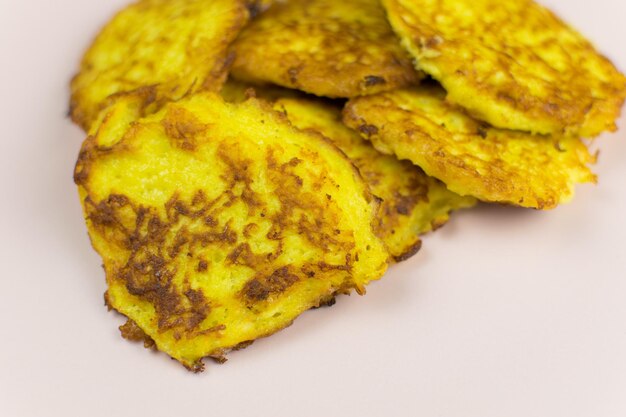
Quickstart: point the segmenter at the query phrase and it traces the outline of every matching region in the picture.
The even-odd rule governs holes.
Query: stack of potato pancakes
[[[299,0],[281,1],[207,0],[141,0],[118,13],[95,38],[71,84],[71,118],[87,132],[74,172],[92,244],[103,259],[108,287],[106,304],[129,318],[121,328],[122,336],[165,352],[191,370],[202,371],[205,356],[224,362],[226,353],[286,327],[304,310],[333,303],[335,295],[353,291],[364,295],[366,284],[383,276],[389,264],[405,260],[420,250],[420,235],[445,224],[451,211],[472,206],[479,201],[548,210],[572,198],[576,184],[597,180],[588,166],[596,161],[583,141],[613,130],[626,94],[626,78],[579,34],[546,9],[529,0]]]

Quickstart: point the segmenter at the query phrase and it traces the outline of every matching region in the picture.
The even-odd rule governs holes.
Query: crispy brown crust
[[[246,283],[242,291],[241,296],[251,303],[255,303],[259,301],[265,301],[271,294],[275,293],[279,294],[283,292],[300,279],[297,275],[291,272],[289,266],[285,266],[277,269],[268,276],[261,275],[254,278]]]
[[[408,248],[406,252],[398,256],[394,257],[396,262],[401,262],[407,260],[413,256],[418,253],[422,246],[422,240],[418,240],[412,247]]]
[[[127,319],[126,323],[119,327],[119,329],[123,338],[132,342],[143,342],[144,347],[148,349],[157,349],[154,340],[147,335],[133,320]]]

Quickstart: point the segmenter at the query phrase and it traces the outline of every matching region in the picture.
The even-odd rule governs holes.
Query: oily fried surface
[[[462,197],[449,191],[440,181],[428,176],[419,168],[407,161],[400,161],[396,157],[380,153],[354,131],[341,124],[341,109],[320,101],[294,98],[285,98],[275,101],[274,108],[284,113],[292,124],[298,128],[318,132],[328,138],[346,154],[355,164],[370,187],[371,192],[382,199],[376,222],[376,232],[386,244],[391,255],[398,261],[404,260],[416,253],[420,246],[419,235],[443,225],[448,219],[449,212],[455,209],[472,206],[476,201],[470,197]]]
[[[248,20],[248,11],[241,0],[140,0],[121,11],[105,26],[84,55],[79,71],[72,81],[70,113],[73,120],[87,131],[97,118],[99,112],[120,94],[143,88],[147,104],[156,109],[167,101],[178,99],[190,93],[201,90],[219,91],[226,77],[228,68],[232,59],[228,52],[228,47]]]
[[[134,121],[136,104],[122,99],[108,111],[96,133],[85,141],[76,166],[75,174],[92,243],[103,259],[108,286],[107,303],[132,320],[122,330],[126,337],[151,343],[191,369],[202,370],[202,357],[210,356],[223,360],[225,352],[277,331],[290,324],[302,312],[327,301],[336,293],[354,289],[363,294],[365,284],[383,275],[389,255],[372,229],[377,202],[350,161],[335,147],[317,135],[296,130],[279,114],[252,99],[240,104],[227,104],[213,93],[201,93],[168,105],[153,115]]]
[[[600,55],[588,41],[546,9],[529,0],[382,0],[391,24],[402,39],[404,45],[417,60],[418,67],[442,83],[448,93],[448,100],[467,108],[474,117],[499,127],[545,134],[566,134],[572,136],[594,137],[606,130],[615,130],[615,122],[626,94],[626,80],[606,58]]]
[[[419,77],[415,71],[407,53],[403,50],[385,18],[384,11],[377,0],[292,0],[282,3],[277,3],[243,30],[233,47],[236,56],[231,73],[241,80],[258,83],[268,82],[322,96],[333,97],[350,97],[387,90],[418,81]]]
[[[453,191],[461,195],[471,195],[485,201],[506,203],[540,209],[549,209],[572,198],[575,183],[595,182],[595,177],[586,165],[596,161],[581,141],[575,138],[541,136],[490,127],[474,120],[444,101],[445,93],[441,88],[434,86],[425,86],[351,99],[344,110],[344,122],[370,140],[380,152],[393,153],[401,159],[407,159],[419,166],[428,174],[441,180]]]

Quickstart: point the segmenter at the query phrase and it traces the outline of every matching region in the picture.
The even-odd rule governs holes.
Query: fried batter
[[[273,106],[278,110],[284,112],[291,123],[300,129],[318,132],[328,138],[346,154],[359,169],[374,194],[382,199],[376,226],[377,233],[386,244],[391,254],[397,262],[404,260],[416,253],[420,246],[419,235],[427,232],[444,224],[448,219],[450,211],[474,205],[476,200],[471,197],[462,197],[449,191],[440,181],[428,176],[419,168],[407,161],[400,161],[395,157],[378,152],[355,132],[342,124],[340,109],[324,102],[304,99],[285,98],[277,100]]]
[[[336,97],[351,97],[388,90],[418,81],[420,77],[414,69],[408,54],[403,50],[385,18],[384,11],[377,0],[350,0],[344,1],[322,0],[291,0],[283,3],[277,3],[243,30],[233,47],[236,57],[232,70],[234,77],[248,82],[261,83],[269,82],[286,87],[299,89],[319,96]]]
[[[530,0],[383,0],[391,25],[402,39],[403,44],[417,60],[417,66],[440,82],[448,92],[447,100],[468,109],[474,117],[497,127],[543,134],[564,134],[571,136],[594,137],[606,130],[613,130],[626,94],[626,78],[582,36],[546,9]]]
[[[120,94],[140,89],[145,89],[146,104],[154,111],[165,102],[178,99],[198,90],[219,91],[226,77],[232,56],[228,54],[228,48],[248,19],[248,11],[241,0],[140,0],[117,14],[103,29],[83,57],[79,73],[72,79],[70,112],[72,119],[87,131],[102,109],[108,106]]]
[[[453,191],[461,195],[471,195],[488,202],[498,202],[540,209],[550,209],[572,198],[575,183],[595,182],[595,177],[586,165],[596,162],[580,139],[556,136],[537,136],[526,133],[494,128],[475,121],[445,101],[445,90],[434,86],[412,88],[349,100],[344,111],[344,122],[370,140],[380,152],[393,153],[401,159],[407,159],[419,166],[428,174],[441,180]]]
[[[372,228],[378,203],[348,158],[319,135],[296,130],[280,115],[253,98],[241,104],[228,104],[212,93],[201,93],[167,105],[155,114],[127,123],[136,117],[136,105],[123,99],[110,108],[96,132],[85,141],[77,163],[75,174],[92,243],[103,259],[108,286],[107,303],[133,321],[122,329],[128,337],[152,344],[194,371],[202,370],[202,357],[210,356],[222,361],[226,352],[286,327],[303,311],[328,301],[333,295],[355,289],[361,294],[369,281],[379,278],[386,269],[388,254]]]

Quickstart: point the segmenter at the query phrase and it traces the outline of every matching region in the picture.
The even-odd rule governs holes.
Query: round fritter
[[[319,132],[341,149],[354,163],[370,187],[372,193],[382,199],[375,229],[396,261],[401,261],[407,259],[416,253],[421,244],[419,235],[432,230],[447,222],[450,211],[474,205],[476,200],[471,197],[462,197],[448,190],[443,183],[427,175],[419,168],[407,161],[400,161],[396,157],[378,152],[372,145],[342,123],[340,108],[318,101],[304,99],[284,98],[274,102],[274,108],[284,113],[292,124],[300,129]]]
[[[530,0],[382,0],[391,24],[402,40],[403,44],[416,59],[418,67],[442,83],[448,93],[448,100],[468,109],[474,117],[498,127],[544,134],[566,134],[572,136],[594,137],[606,130],[615,130],[615,123],[626,94],[626,79],[606,58],[600,55],[588,41],[546,9]]]
[[[290,0],[273,6],[244,29],[233,46],[236,55],[231,74],[242,80],[257,83],[271,82],[285,87],[294,88],[320,96],[335,97],[352,97],[387,90],[417,82],[420,77],[414,69],[408,54],[403,50],[385,18],[384,11],[377,0],[350,0],[344,1],[322,0]]]
[[[497,202],[540,209],[550,209],[572,198],[575,183],[596,182],[587,165],[596,161],[581,141],[575,138],[552,136],[538,136],[527,133],[494,128],[476,121],[445,101],[445,90],[434,86],[412,88],[349,100],[344,111],[344,122],[370,140],[379,151],[394,154],[401,159],[407,159],[419,166],[428,174],[441,180],[453,191],[461,195],[470,195],[489,202]]]
[[[70,111],[72,119],[87,131],[103,109],[120,94],[143,89],[147,104],[155,110],[165,102],[179,99],[190,93],[201,90],[219,91],[226,77],[232,58],[228,51],[228,47],[248,20],[248,10],[241,0],[141,0],[118,13],[102,30],[83,57],[79,72],[72,81]]]
[[[378,203],[353,165],[338,149],[319,136],[294,129],[280,114],[252,99],[240,104],[228,104],[212,93],[201,93],[168,105],[153,115],[134,121],[136,105],[124,100],[113,105],[95,134],[84,142],[76,167],[75,174],[92,243],[103,259],[108,284],[107,299],[110,306],[133,320],[122,329],[126,337],[137,338],[137,326],[157,347],[193,370],[201,370],[203,356],[222,358],[228,349],[236,348],[288,326],[301,312],[327,301],[333,294],[354,289],[363,294],[366,283],[380,277],[386,269],[388,253],[372,228]]]

